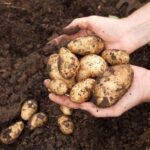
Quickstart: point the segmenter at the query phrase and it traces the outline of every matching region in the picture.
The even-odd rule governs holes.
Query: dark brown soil
[[[28,150],[32,149],[43,150],[64,150],[96,150],[144,150],[146,146],[150,146],[150,104],[143,104],[131,110],[118,118],[95,118],[85,112],[79,111],[74,112],[72,117],[75,123],[75,131],[73,135],[67,136],[63,135],[59,130],[56,121],[57,117],[60,113],[59,106],[49,101],[47,96],[48,94],[43,85],[43,80],[48,78],[46,66],[47,53],[42,49],[48,40],[48,38],[58,34],[62,29],[62,27],[73,19],[79,17],[91,15],[116,15],[123,18],[126,14],[127,5],[122,6],[119,10],[116,8],[117,0],[108,0],[110,1],[102,0],[57,0],[0,0],[0,131],[9,125],[20,119],[19,115],[20,107],[23,101],[29,98],[35,98],[38,102],[40,107],[39,110],[47,113],[49,120],[46,126],[37,129],[31,132],[26,128],[16,142],[10,145],[4,145],[0,142],[0,150]],[[138,65],[150,69],[150,48],[145,46],[132,55],[132,64]]]

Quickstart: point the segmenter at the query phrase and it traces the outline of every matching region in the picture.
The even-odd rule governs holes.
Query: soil
[[[46,62],[48,54],[42,49],[48,40],[59,33],[66,24],[75,18],[92,15],[99,15],[108,16],[109,14],[124,17],[126,16],[127,4],[123,5],[120,9],[117,9],[117,0],[93,0],[91,3],[91,0],[73,0],[75,1],[67,0],[26,0],[0,0],[0,131],[6,127],[20,119],[19,113],[22,102],[27,99],[32,98],[37,99],[39,106],[39,111],[45,112],[48,116],[49,121],[44,127],[38,128],[30,132],[26,126],[23,132],[16,142],[10,145],[5,145],[0,142],[0,150],[28,150],[32,149],[43,150],[54,150],[58,149],[71,150],[93,150],[97,149],[104,150],[142,150],[150,148],[150,104],[143,104],[127,112],[120,117],[116,118],[95,118],[83,111],[75,111],[72,117],[75,124],[75,132],[71,135],[68,136],[64,135],[60,132],[56,123],[57,118],[61,113],[59,110],[59,106],[53,103],[48,100],[48,93],[43,84],[44,79],[48,78],[46,67]],[[131,56],[131,63],[140,66],[150,69],[150,49],[148,46],[144,46]],[[148,0],[142,1],[140,3],[148,2]]]

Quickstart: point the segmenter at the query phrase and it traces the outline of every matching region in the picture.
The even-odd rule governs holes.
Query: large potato
[[[126,64],[122,65],[118,65],[110,67],[104,74],[103,76],[98,82],[95,86],[94,90],[94,94],[96,99],[96,102],[99,107],[108,107],[112,105],[118,101],[127,91],[131,85],[132,84],[133,76],[134,74],[132,69],[130,65]]]
[[[72,41],[67,45],[69,50],[73,53],[81,55],[94,54],[98,54],[103,50],[104,46],[104,44],[100,38],[96,36],[82,36],[84,37],[80,37]]]
[[[71,119],[72,118],[67,117],[69,116],[61,115],[63,116],[58,117],[58,124],[60,129],[63,134],[68,134],[66,135],[71,134],[72,134],[74,130],[74,125]]]
[[[80,62],[80,66],[79,71],[76,78],[77,78],[77,81],[79,81],[89,78],[94,78],[100,76],[102,76],[104,72],[105,72],[107,68],[107,64],[103,58],[95,54],[90,54],[88,55],[87,55],[82,58],[81,58]]]
[[[103,51],[101,56],[110,64],[113,65],[125,64],[129,63],[129,54],[125,51],[114,49],[112,50],[107,50]]]
[[[76,74],[79,68],[79,61],[77,57],[66,48],[62,47],[59,52],[59,56],[58,67],[60,73],[65,79],[69,79],[76,76]]]
[[[19,136],[23,130],[24,128],[24,123],[21,121],[19,121],[14,124],[3,130],[2,131],[0,135],[0,140],[5,144],[10,144],[14,142]]]
[[[52,92],[58,95],[62,95],[66,93],[67,93],[67,84],[62,80],[58,80],[60,79],[56,80],[50,80],[50,82],[48,86],[49,93],[50,92]]]
[[[63,78],[58,69],[58,64],[59,54],[54,54],[50,56],[48,60],[48,65],[47,63],[49,73],[49,77],[54,80],[58,80],[56,79],[63,80],[67,85],[68,89],[71,89],[72,87],[75,83],[75,78],[67,79]]]
[[[91,78],[84,80],[80,82],[79,82],[73,86],[70,92],[70,98],[72,102],[78,103],[82,103],[88,100],[90,97],[91,96],[93,87],[94,87],[95,81],[94,79],[89,79]]]

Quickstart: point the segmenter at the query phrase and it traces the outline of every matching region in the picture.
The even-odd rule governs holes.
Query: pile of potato
[[[56,53],[50,56],[48,60],[47,67],[49,73],[50,81],[48,87],[48,91],[54,93],[58,95],[69,95],[72,102],[80,104],[89,100],[92,98],[96,99],[96,105],[99,107],[109,107],[116,103],[128,90],[132,83],[134,72],[129,64],[129,55],[125,51],[113,49],[114,50],[105,50],[105,46],[103,41],[99,37],[95,36],[83,36],[85,37],[80,37],[68,43],[67,48],[63,47],[60,49],[58,54]],[[24,102],[21,109],[21,117],[24,121],[28,121],[28,129],[32,130],[38,127],[40,127],[47,122],[47,117],[45,113],[41,112],[37,113],[38,107],[36,100],[29,100]],[[5,144],[9,144],[14,142],[19,136],[23,130],[25,125],[23,121],[18,121],[14,124],[3,130],[0,135],[0,140]],[[69,116],[72,114],[72,110],[65,106],[60,106],[60,110],[63,112],[63,116],[58,117],[58,124],[61,131],[65,134],[69,134],[73,133],[74,127],[72,120]]]
[[[34,100],[28,100],[24,102],[21,109],[21,119],[25,121],[29,121],[27,123],[29,129],[32,130],[39,127],[43,126],[47,121],[47,117],[45,113],[41,112],[38,112],[37,114],[38,106],[38,105],[36,101]],[[0,135],[0,140],[5,144],[10,144],[14,142],[19,136],[22,132],[24,128],[25,125],[23,121],[19,121],[14,124],[3,130],[2,131]]]
[[[49,71],[50,82],[48,86],[48,91],[54,93],[58,95],[69,95],[72,102],[80,104],[89,100],[92,98],[96,99],[96,105],[100,107],[108,107],[116,103],[128,90],[132,83],[134,73],[131,67],[128,63],[129,63],[129,55],[125,51],[114,49],[110,50],[105,49],[104,42],[98,37],[93,35],[91,36],[86,36],[80,37],[68,43],[67,47],[62,47],[59,52],[54,54],[49,57],[47,65],[48,73]],[[58,123],[62,132],[66,134],[62,128],[62,126],[64,127],[64,124],[61,126],[61,124],[64,120],[68,120],[71,122],[70,118],[67,117],[65,113],[65,115],[58,119]],[[65,107],[65,111],[70,108]],[[66,112],[70,114],[70,110],[68,111]],[[66,124],[65,128],[67,128]],[[72,125],[69,126],[72,127]]]

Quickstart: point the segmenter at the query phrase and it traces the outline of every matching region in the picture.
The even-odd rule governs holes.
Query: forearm
[[[143,84],[144,90],[143,96],[144,94],[143,98],[144,102],[150,102],[150,70],[146,70],[146,74],[145,72],[143,79],[144,78],[143,82],[144,86]],[[142,80],[142,79],[141,78],[141,80]]]
[[[124,19],[126,23],[126,31],[128,43],[129,41],[132,45],[133,44],[132,52],[137,49],[146,44],[150,41],[150,14],[149,16],[150,12],[150,2],[148,3],[144,6],[126,18]]]

